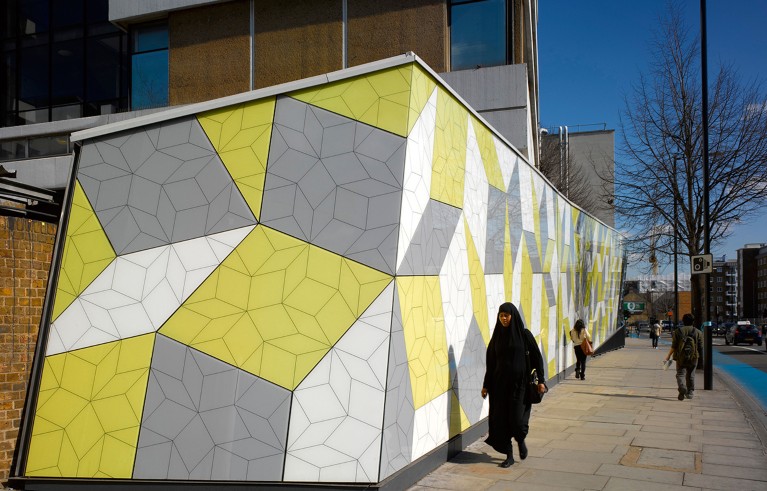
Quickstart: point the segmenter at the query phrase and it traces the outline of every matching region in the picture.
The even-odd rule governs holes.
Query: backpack
[[[696,338],[693,331],[687,334],[683,339],[680,351],[678,355],[678,360],[681,365],[691,365],[696,363],[699,355],[698,354]],[[681,329],[679,333],[682,333]]]

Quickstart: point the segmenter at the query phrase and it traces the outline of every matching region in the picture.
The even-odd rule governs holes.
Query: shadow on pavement
[[[572,393],[579,394],[584,394],[597,396],[602,397],[602,396],[613,397],[636,398],[656,399],[657,400],[666,401],[677,400],[676,396],[672,397],[661,397],[644,395],[636,394],[613,394],[602,392],[598,393],[586,392],[579,392],[575,391]]]

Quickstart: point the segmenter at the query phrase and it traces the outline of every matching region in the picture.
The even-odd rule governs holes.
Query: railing
[[[612,336],[599,345],[595,350],[594,356],[598,356],[607,352],[611,351],[625,347],[625,338],[627,335],[626,327],[624,326],[615,331]]]

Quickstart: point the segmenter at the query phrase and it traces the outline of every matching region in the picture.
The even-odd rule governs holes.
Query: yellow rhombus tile
[[[131,476],[155,335],[148,334],[114,342],[50,356],[46,360],[43,371],[43,387],[36,409],[26,473],[31,476],[91,477],[100,473],[112,477],[127,478]],[[122,443],[119,452],[107,443],[112,432],[118,433]]]
[[[506,193],[506,183],[504,182],[496,149],[493,134],[486,126],[473,116],[471,116],[471,121],[473,126],[484,168],[490,185]]]
[[[404,66],[395,67],[364,75],[323,85],[319,87],[300,90],[289,94],[293,98],[401,136],[407,136],[411,97],[411,80],[412,64]]]
[[[439,277],[404,277],[396,278],[411,382],[415,410],[447,391],[449,387],[448,351],[439,281]]]
[[[260,219],[260,214],[275,105],[275,97],[271,97],[199,114],[198,119],[202,127],[256,218]]]
[[[52,320],[56,319],[75,299],[111,262],[115,257],[115,253],[107,237],[80,184],[76,181],[66,234],[61,265],[52,315]]]
[[[431,198],[459,208],[463,208],[464,187],[465,179],[465,166],[468,132],[468,112],[446,89],[438,88],[436,122],[432,168]]]
[[[472,303],[474,316],[476,320],[485,345],[489,343],[490,338],[485,277],[481,262],[468,226],[468,222],[464,218],[464,224],[467,247],[467,253],[469,261],[469,276],[471,288]]]
[[[259,224],[243,241],[160,329],[161,333],[290,390],[294,389],[390,282],[390,276]]]

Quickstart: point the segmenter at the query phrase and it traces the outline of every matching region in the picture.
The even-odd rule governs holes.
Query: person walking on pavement
[[[481,392],[483,398],[490,394],[488,422],[489,426],[489,435],[485,442],[497,451],[506,454],[507,458],[500,466],[505,468],[514,464],[512,438],[517,441],[520,459],[524,460],[529,452],[524,441],[528,433],[531,404],[525,400],[526,386],[530,383],[526,357],[529,356],[530,367],[534,368],[538,377],[537,386],[539,394],[546,391],[543,359],[533,334],[525,327],[517,308],[511,303],[507,302],[500,306],[496,323],[486,354],[486,371]]]
[[[570,332],[570,336],[573,343],[576,360],[576,369],[575,373],[576,379],[585,380],[585,372],[587,357],[582,348],[582,344],[585,339],[588,339],[591,343],[591,337],[584,323],[580,318],[575,323],[573,328]]]
[[[664,360],[667,361],[672,357],[676,362],[676,376],[678,387],[678,400],[693,399],[695,387],[695,371],[698,363],[698,359],[703,350],[703,338],[701,334],[693,325],[694,319],[692,315],[688,313],[683,316],[683,326],[676,328],[673,333],[671,347]]]
[[[658,340],[661,334],[661,327],[658,322],[655,322],[650,330],[650,337],[652,341],[652,346],[654,349],[658,349]]]

